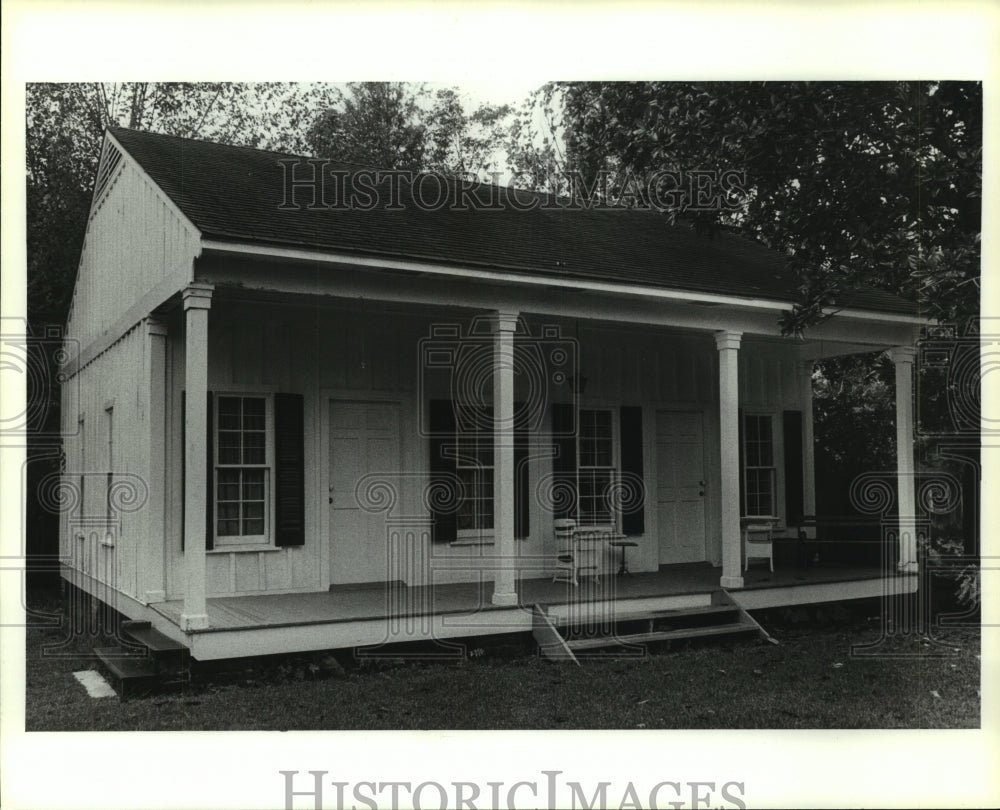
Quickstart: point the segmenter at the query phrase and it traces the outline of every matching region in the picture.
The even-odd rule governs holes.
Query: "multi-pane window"
[[[578,455],[578,522],[582,525],[604,525],[614,523],[615,517],[609,497],[617,472],[615,463],[612,414],[610,410],[580,409],[579,414]]]
[[[457,511],[457,528],[459,532],[473,533],[494,529],[494,474],[492,416],[486,415],[479,421],[485,423],[474,430],[460,433],[457,437],[457,451],[456,472],[462,484],[464,496]]]
[[[216,500],[215,521],[217,538],[264,540],[268,532],[269,474],[267,443],[267,398],[258,396],[235,396],[223,395],[217,397],[216,462]]]
[[[744,419],[743,441],[744,471],[744,502],[746,516],[769,516],[775,514],[775,472],[773,442],[772,419],[771,415],[746,415]]]

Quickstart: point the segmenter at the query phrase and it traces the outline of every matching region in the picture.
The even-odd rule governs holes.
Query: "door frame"
[[[319,563],[323,572],[321,579],[327,589],[334,584],[331,573],[332,511],[328,500],[332,469],[330,454],[330,407],[333,402],[364,404],[396,405],[398,410],[397,436],[401,470],[409,469],[409,448],[404,443],[405,430],[411,420],[403,399],[398,392],[361,391],[339,388],[323,388],[319,390],[320,424],[320,474],[314,491],[320,508],[320,550]]]
[[[706,493],[703,499],[704,518],[703,547],[705,561],[712,562],[713,552],[709,542],[714,532],[712,517],[714,510],[709,506],[715,503],[718,486],[714,468],[710,463],[709,445],[717,443],[715,433],[717,427],[711,420],[711,409],[694,403],[688,405],[684,403],[649,403],[651,415],[650,423],[651,447],[651,479],[653,483],[651,490],[653,508],[648,510],[653,516],[653,526],[655,533],[654,557],[657,567],[662,564],[671,564],[660,562],[660,534],[658,502],[656,496],[659,486],[659,470],[657,416],[658,412],[687,413],[698,413],[701,417],[702,439],[702,465],[706,487]],[[651,492],[647,491],[647,499]]]

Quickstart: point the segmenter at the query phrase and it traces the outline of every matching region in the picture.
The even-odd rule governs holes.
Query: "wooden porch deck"
[[[603,574],[598,582],[583,580],[579,586],[543,579],[519,580],[520,605],[516,608],[495,606],[491,603],[492,581],[412,587],[385,584],[337,589],[328,592],[252,595],[212,598],[207,601],[209,627],[197,634],[392,619],[408,619],[427,614],[442,616],[531,610],[531,605],[568,606],[597,602],[621,603],[630,600],[663,599],[711,593],[719,588],[720,569],[705,563],[665,566],[659,572],[637,573],[632,577]],[[880,568],[818,565],[806,570],[779,569],[772,573],[764,567],[752,567],[744,574],[745,589],[731,592],[738,601],[748,601],[751,608],[796,603],[789,590],[823,587],[825,592],[836,593],[838,584],[866,582],[869,590],[884,576]],[[174,599],[154,606],[156,611],[178,627],[184,602]],[[767,590],[781,593],[778,601],[766,599]],[[845,598],[855,598],[844,588]],[[824,601],[813,597],[802,602]]]

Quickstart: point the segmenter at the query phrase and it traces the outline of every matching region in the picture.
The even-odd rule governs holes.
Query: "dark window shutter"
[[[429,403],[430,459],[429,463],[432,486],[438,479],[447,491],[451,489],[456,471],[456,459],[444,453],[445,448],[455,449],[455,417],[451,400],[431,400]],[[433,542],[438,543],[453,542],[457,536],[457,519],[455,510],[452,508],[432,511],[433,524],[432,533]]]
[[[566,504],[562,509],[556,509],[554,516],[557,520],[575,516],[577,499],[576,488],[576,452],[575,409],[573,404],[561,403],[552,403],[552,429],[555,452],[553,460],[554,483],[560,490],[564,490],[571,496],[564,498],[557,493],[553,500],[558,504]]]
[[[515,404],[515,414],[523,416],[515,422],[514,431],[515,503],[514,507],[515,515],[515,539],[526,539],[530,532],[530,488],[528,464],[528,435],[526,421],[526,407],[522,404]]]
[[[275,540],[278,547],[301,546],[305,544],[304,518],[304,421],[303,398],[301,394],[279,393],[274,396],[275,454]]]
[[[213,396],[210,390],[207,395],[206,447],[207,448],[206,461],[207,470],[206,475],[206,493],[205,497],[206,529],[205,547],[207,551],[214,548],[214,456],[213,450],[214,436],[214,421]]]
[[[180,527],[181,547],[182,553],[185,548],[185,534],[184,530],[185,520],[186,486],[186,391],[181,391],[181,398],[180,421],[181,455],[180,471],[181,477],[180,495],[181,503],[181,516]]]
[[[746,514],[745,495],[745,471],[744,448],[744,410],[738,409],[738,448],[739,470],[739,496],[740,512],[741,516]]]
[[[790,410],[783,413],[784,468],[785,482],[785,516],[788,523],[797,523],[802,519],[804,509],[803,462],[803,415],[801,411]]]
[[[621,406],[620,411],[621,469],[623,477],[628,476],[629,482],[624,491],[630,494],[634,492],[639,501],[627,500],[622,504],[623,512],[621,522],[622,532],[627,535],[639,535],[644,533],[643,445],[642,430],[642,408],[634,406]]]

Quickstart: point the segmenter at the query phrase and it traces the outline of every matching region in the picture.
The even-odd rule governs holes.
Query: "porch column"
[[[516,580],[516,567],[517,557],[514,536],[515,525],[514,414],[514,335],[517,324],[518,312],[495,312],[492,321],[493,337],[494,473],[494,546],[496,557],[496,570],[494,582],[493,604],[509,606],[517,605]]]
[[[723,588],[743,588],[740,520],[739,465],[739,419],[738,404],[739,400],[738,357],[742,333],[728,330],[715,332],[716,343],[719,355],[720,454],[721,487],[720,485],[722,572],[720,584]]]
[[[183,631],[203,629],[208,626],[206,607],[206,515],[207,468],[205,461],[207,453],[207,427],[208,317],[213,289],[211,285],[193,284],[184,290],[183,295],[186,322],[185,343],[185,439],[184,520],[185,592],[180,624]]]
[[[916,349],[910,346],[900,346],[892,349],[891,354],[895,369],[895,393],[897,448],[897,484],[899,561],[898,568],[901,572],[917,572],[915,508],[913,390],[912,374]]]
[[[813,412],[813,395],[812,376],[815,362],[811,360],[803,360],[799,370],[801,406],[803,417],[803,515],[816,515],[815,478],[815,454]]]
[[[146,339],[147,397],[147,456],[149,464],[147,475],[148,492],[146,530],[143,542],[139,574],[141,578],[140,589],[147,603],[163,602],[165,598],[165,409],[166,398],[165,383],[167,327],[153,316],[145,320]]]

